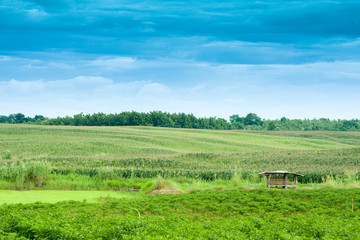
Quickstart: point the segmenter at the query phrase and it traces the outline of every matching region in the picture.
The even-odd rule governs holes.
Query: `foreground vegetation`
[[[334,189],[332,190],[295,190],[289,191],[267,190],[240,190],[213,192],[199,192],[192,194],[164,195],[148,195],[141,198],[129,200],[125,199],[119,200],[107,198],[101,199],[102,203],[70,202],[63,202],[55,204],[46,204],[42,203],[11,205],[4,205],[0,207],[0,239],[7,239],[105,239],[253,239],[360,239],[360,189]]]

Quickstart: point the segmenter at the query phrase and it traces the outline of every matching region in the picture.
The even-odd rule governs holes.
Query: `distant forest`
[[[11,114],[8,116],[0,116],[0,123],[19,124],[60,125],[85,126],[149,126],[164,127],[183,128],[206,129],[233,129],[256,130],[266,130],[275,131],[279,130],[298,131],[360,131],[360,120],[356,119],[348,120],[331,120],[324,118],[308,120],[310,119],[290,119],[283,117],[277,120],[273,120],[261,119],[256,113],[250,113],[243,117],[236,115],[231,115],[229,121],[222,118],[211,117],[209,118],[196,118],[193,114],[177,113],[170,113],[158,111],[154,111],[146,113],[133,111],[131,112],[124,112],[113,114],[96,113],[92,114],[77,114],[72,117],[68,116],[64,117],[48,118],[38,114],[34,117],[26,117],[23,113]]]

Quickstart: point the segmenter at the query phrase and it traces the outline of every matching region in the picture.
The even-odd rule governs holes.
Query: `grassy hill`
[[[247,177],[257,172],[271,170],[284,170],[300,172],[308,175],[302,181],[319,181],[323,178],[330,175],[344,176],[348,173],[357,174],[360,161],[360,132],[276,132],[262,131],[256,132],[242,131],[206,130],[142,127],[86,127],[64,126],[12,125],[1,124],[0,129],[0,154],[2,159],[0,163],[0,173],[5,181],[15,181],[20,172],[25,171],[25,180],[30,171],[38,171],[44,175],[39,183],[33,180],[34,184],[42,184],[46,176],[53,175],[67,176],[73,174],[91,177],[95,176],[104,180],[112,180],[116,178],[151,178],[160,175],[164,177],[185,177],[212,180],[216,178],[225,179],[230,179],[237,175]]]
[[[360,133],[328,133],[318,132],[292,134],[288,132],[253,132],[206,130],[183,129],[144,127],[84,127],[17,125],[0,125],[0,152],[10,151],[14,159],[50,156],[101,156],[108,155],[122,157],[128,157],[143,156],[148,157],[160,154],[193,153],[227,153],[284,150],[320,150],[341,149],[353,147],[355,142],[360,145]]]

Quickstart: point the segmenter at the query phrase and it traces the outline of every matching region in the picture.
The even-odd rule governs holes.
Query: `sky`
[[[311,119],[316,118],[347,119],[360,118],[360,1],[315,1],[270,1],[200,0],[196,1],[118,0],[0,0],[0,116],[19,112],[28,116],[43,115],[48,117],[69,116],[80,113],[116,113],[126,111],[148,112],[157,111],[193,113],[196,117],[219,117],[227,119],[234,114],[244,116],[250,112],[267,119],[279,119],[284,116],[293,119]]]

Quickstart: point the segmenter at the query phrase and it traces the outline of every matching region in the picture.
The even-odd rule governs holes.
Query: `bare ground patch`
[[[170,188],[166,189],[156,189],[146,194],[176,194],[185,193],[185,191],[178,189],[173,188]]]

